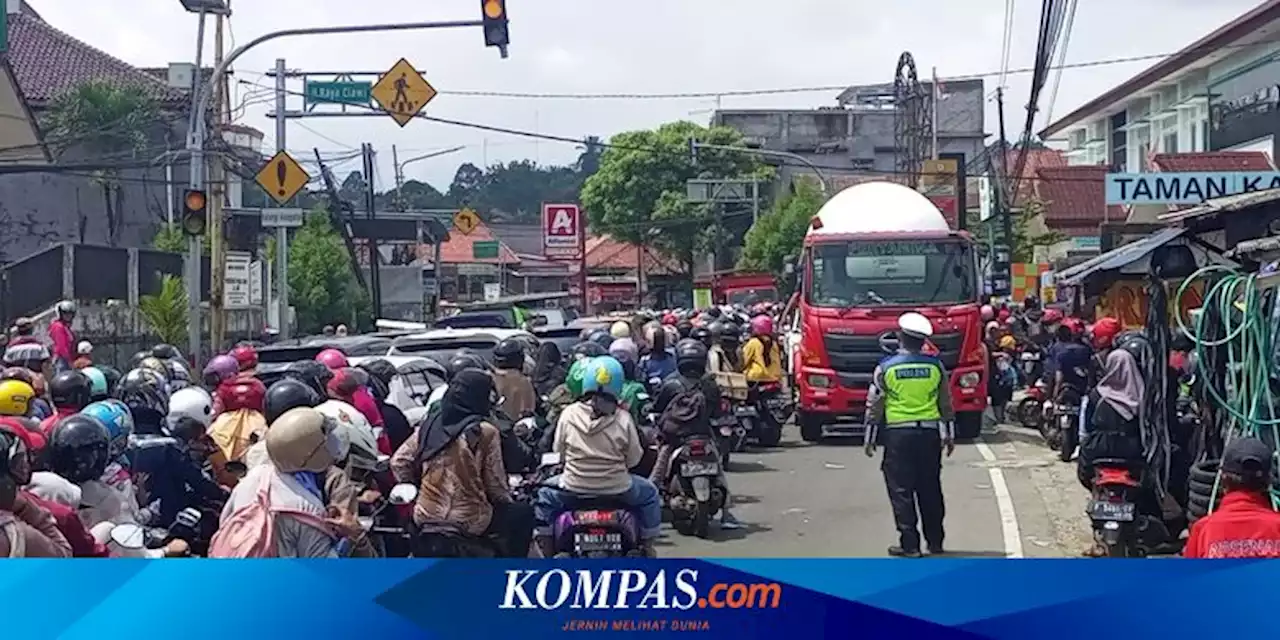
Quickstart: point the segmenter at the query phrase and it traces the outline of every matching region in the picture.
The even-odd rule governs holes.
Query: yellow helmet
[[[9,416],[26,416],[29,412],[31,402],[35,396],[35,392],[32,386],[22,381],[14,379],[0,381],[0,415]]]

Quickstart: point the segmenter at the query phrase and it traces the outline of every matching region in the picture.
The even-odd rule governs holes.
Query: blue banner
[[[1252,561],[927,559],[923,560],[743,560],[606,561],[386,560],[381,561],[31,560],[0,563],[1,624],[7,638],[167,638],[224,640],[253,638],[488,639],[528,640],[571,633],[643,631],[652,634],[736,638],[916,638],[1075,639],[1092,634],[1137,633],[1166,640],[1267,635],[1280,564]]]
[[[1155,204],[1198,204],[1210,199],[1236,194],[1280,188],[1280,172],[1214,172],[1192,173],[1112,173],[1106,175],[1106,203],[1110,205]]]

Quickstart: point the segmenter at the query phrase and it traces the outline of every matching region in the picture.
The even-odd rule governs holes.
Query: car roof
[[[472,328],[464,329],[442,328],[398,337],[393,344],[401,344],[411,342],[417,343],[427,341],[443,341],[493,338],[495,342],[514,337],[530,339],[536,339],[534,335],[526,331],[514,329],[492,328]]]
[[[445,370],[444,366],[433,360],[422,356],[392,355],[383,356],[366,356],[349,358],[350,366],[357,366],[373,360],[385,360],[392,364],[398,372],[422,370],[426,369],[443,376]]]

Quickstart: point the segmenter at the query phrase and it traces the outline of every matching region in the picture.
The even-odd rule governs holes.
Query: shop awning
[[[1145,238],[1122,246],[1058,273],[1056,279],[1060,286],[1072,286],[1082,283],[1088,276],[1104,271],[1118,269],[1144,258],[1155,249],[1183,235],[1187,229],[1180,227],[1170,227],[1161,230]]]

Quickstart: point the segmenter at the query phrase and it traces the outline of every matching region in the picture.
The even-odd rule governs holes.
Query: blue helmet
[[[588,360],[583,372],[583,393],[602,393],[618,399],[621,395],[625,379],[624,371],[621,364],[613,356],[598,356]]]
[[[113,458],[122,455],[128,447],[128,441],[134,430],[134,422],[131,414],[126,405],[118,400],[111,399],[92,403],[83,409],[81,413],[98,419],[107,429],[110,440],[110,453]]]

